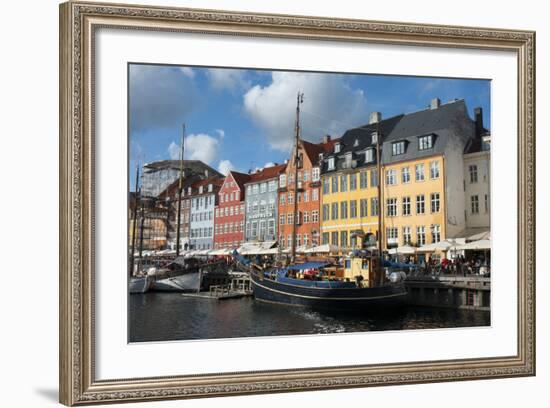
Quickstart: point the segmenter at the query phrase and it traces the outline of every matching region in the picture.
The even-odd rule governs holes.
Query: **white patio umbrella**
[[[394,254],[411,255],[416,253],[418,249],[407,245],[406,245],[398,247],[394,248],[393,248],[388,251],[389,254]]]
[[[455,248],[458,250],[490,250],[491,248],[491,241],[487,239],[483,239],[481,240],[475,241],[460,245]]]
[[[342,250],[340,247],[330,244],[324,244],[322,245],[313,247],[305,250],[305,253],[336,253],[341,251]]]
[[[456,245],[446,240],[445,240],[434,243],[425,245],[417,249],[418,254],[419,253],[426,253],[438,251],[446,251],[450,249],[452,247]]]

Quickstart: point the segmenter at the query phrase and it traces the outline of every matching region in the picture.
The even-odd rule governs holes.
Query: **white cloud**
[[[257,125],[265,131],[268,144],[273,148],[288,152],[292,144],[295,122],[296,97],[298,90],[305,94],[302,109],[301,121],[302,137],[307,140],[319,141],[324,134],[330,134],[338,138],[346,129],[366,123],[368,119],[368,113],[365,93],[359,89],[353,89],[347,84],[344,75],[286,72],[273,72],[271,85],[263,86],[257,85],[251,88],[244,96],[244,110]]]
[[[194,78],[195,77],[195,73],[192,68],[186,67],[180,67],[180,71],[186,76],[190,78]]]
[[[212,165],[216,160],[219,154],[220,145],[218,140],[214,137],[203,133],[191,134],[185,137],[184,150],[184,158],[187,160],[200,160],[207,164]],[[178,160],[180,153],[180,146],[173,141],[168,148],[168,152],[172,160]]]
[[[215,129],[215,132],[217,132],[219,136],[220,139],[223,139],[225,136],[225,131],[222,129]]]
[[[271,162],[267,162],[264,166],[264,168],[267,168],[275,166],[275,163]]]
[[[234,165],[229,161],[231,160],[221,160],[218,166],[218,171],[225,176],[232,170],[234,170]]]
[[[243,70],[220,68],[210,69],[207,72],[211,84],[213,88],[221,90],[226,89],[232,91],[249,86],[249,82],[245,78],[245,71]]]

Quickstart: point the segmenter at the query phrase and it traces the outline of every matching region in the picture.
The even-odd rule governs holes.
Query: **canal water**
[[[401,309],[372,313],[358,312],[340,312],[320,311],[261,302],[250,297],[218,301],[207,299],[185,297],[178,293],[152,293],[130,295],[129,308],[129,342],[136,342],[246,337],[376,331],[485,326],[490,326],[490,312],[454,309],[418,307],[408,306]]]

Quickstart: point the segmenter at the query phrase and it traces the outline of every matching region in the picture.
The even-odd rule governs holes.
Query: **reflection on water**
[[[219,301],[185,297],[177,293],[149,293],[141,295],[130,295],[129,315],[129,342],[225,338],[328,333],[358,332],[388,330],[419,329],[482,326],[490,325],[490,312],[452,309],[417,307],[408,306],[400,309],[371,312],[316,311],[308,309],[259,302],[251,298],[234,299]]]

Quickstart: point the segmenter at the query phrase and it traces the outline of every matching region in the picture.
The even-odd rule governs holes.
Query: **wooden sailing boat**
[[[383,271],[382,242],[381,182],[380,149],[380,127],[378,127],[376,146],[377,151],[379,217],[378,254],[361,250],[354,251],[344,259],[343,275],[337,276],[330,272],[336,268],[331,262],[308,262],[300,264],[296,263],[296,215],[293,221],[291,252],[291,263],[288,267],[276,268],[267,271],[251,269],[251,277],[253,292],[256,299],[263,301],[306,307],[332,309],[360,309],[401,305],[407,293],[402,281],[394,283],[387,280]],[[295,198],[297,193],[297,176],[299,160],[298,148],[300,141],[300,105],[303,101],[303,94],[298,92],[297,98],[294,154],[293,161],[295,168]],[[294,202],[294,214],[297,214],[297,198]]]

